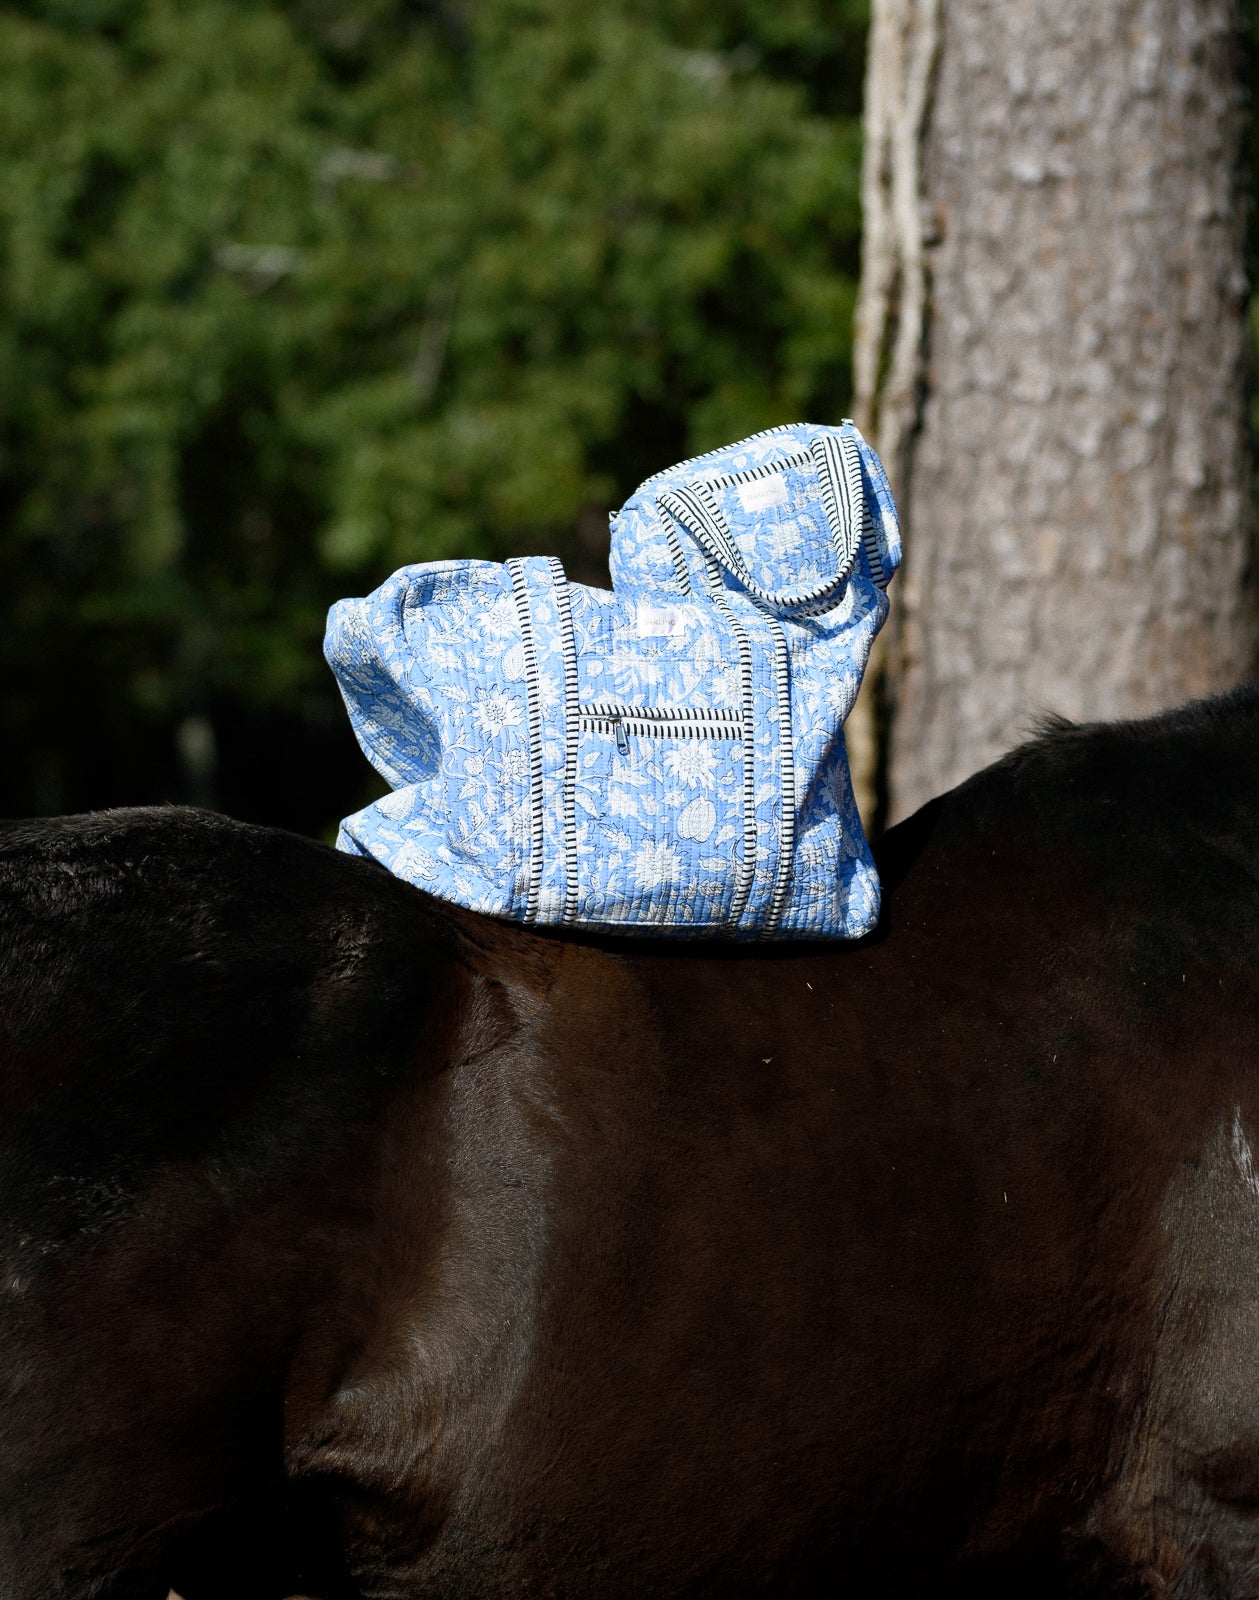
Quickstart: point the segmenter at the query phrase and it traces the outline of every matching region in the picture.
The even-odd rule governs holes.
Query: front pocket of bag
[[[745,766],[751,759],[739,713],[734,710],[648,707],[597,701],[578,707],[578,742],[573,796],[579,885],[578,920],[716,928],[728,922],[742,849]]]

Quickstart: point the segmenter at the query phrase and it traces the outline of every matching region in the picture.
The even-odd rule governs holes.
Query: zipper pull
[[[613,718],[616,742],[618,751],[623,759],[628,759],[630,752],[628,738],[621,717]]]

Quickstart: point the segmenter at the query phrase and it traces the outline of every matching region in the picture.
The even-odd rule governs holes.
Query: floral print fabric
[[[438,562],[403,568],[366,599],[341,601],[330,614],[326,648],[362,748],[394,792],[343,822],[339,847],[372,856],[403,878],[472,909],[531,923],[745,938],[858,936],[877,921],[880,886],[851,793],[842,729],[887,605],[885,586],[900,557],[895,514],[880,464],[851,423],[840,429],[778,428],[650,479],[612,520],[614,593],[569,583],[555,559]]]

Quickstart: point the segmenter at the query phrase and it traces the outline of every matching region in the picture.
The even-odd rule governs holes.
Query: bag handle
[[[836,601],[851,572],[868,515],[859,457],[854,438],[828,433],[814,437],[810,449],[837,558],[837,572],[805,590],[767,590],[753,576],[732,535],[710,485],[701,480],[660,496],[659,503],[686,527],[703,554],[731,576],[738,585],[770,611],[790,614]]]

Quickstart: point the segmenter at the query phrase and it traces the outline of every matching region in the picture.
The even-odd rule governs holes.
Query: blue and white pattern
[[[342,601],[331,610],[326,648],[362,748],[394,792],[343,822],[339,847],[377,858],[399,876],[466,907],[528,923],[741,938],[858,937],[878,920],[879,883],[852,795],[842,729],[887,605],[885,589],[901,555],[895,512],[881,464],[850,422],[841,428],[781,427],[674,468],[646,482],[612,520],[614,592],[569,583],[556,559],[437,562],[403,568],[366,599]]]

